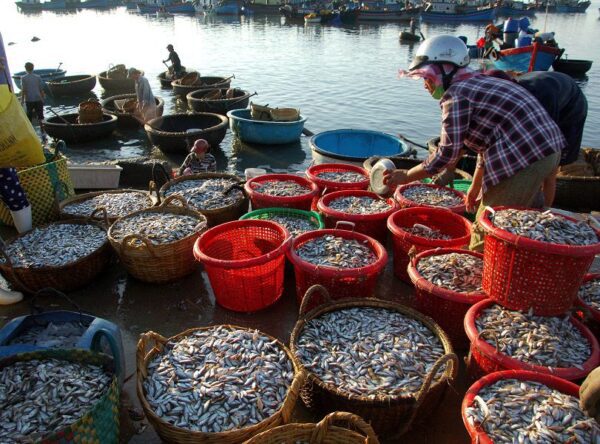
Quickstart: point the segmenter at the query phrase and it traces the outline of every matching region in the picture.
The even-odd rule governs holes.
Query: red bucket
[[[465,218],[447,209],[431,207],[415,207],[402,209],[392,214],[387,221],[387,226],[392,234],[394,259],[394,275],[405,282],[411,282],[407,272],[407,267],[409,263],[409,252],[413,249],[414,254],[436,248],[460,248],[467,247],[470,241],[471,233],[471,223]],[[448,240],[433,240],[418,236],[405,231],[406,228],[412,228],[415,223],[432,228],[452,237]]]
[[[349,164],[327,163],[328,164],[313,165],[306,170],[306,174],[309,179],[318,186],[321,194],[345,190],[368,190],[370,183],[369,174],[364,168],[354,165]],[[349,172],[354,172],[364,176],[364,180],[357,182],[338,182],[321,178],[318,175],[327,172],[338,172],[342,173]]]
[[[478,221],[481,227],[485,230],[483,288],[490,298],[506,308],[514,310],[527,310],[532,307],[536,315],[551,316],[563,314],[573,306],[585,274],[589,269],[596,254],[600,253],[600,241],[596,244],[588,246],[575,246],[542,242],[514,234],[494,226],[489,218],[490,210],[486,209],[481,215]],[[496,207],[495,212],[508,207]],[[560,215],[568,219],[574,219]]]
[[[398,186],[394,194],[394,199],[400,204],[401,208],[419,207],[440,208],[448,209],[458,214],[464,214],[466,210],[465,201],[465,194],[452,188],[431,184],[426,184],[418,182],[414,182]],[[402,192],[408,189],[416,186],[421,187],[425,187],[437,189],[443,189],[457,195],[461,200],[462,204],[456,206],[448,207],[437,206],[421,204],[408,199],[403,196]]]
[[[361,233],[340,229],[326,229],[305,233],[295,238],[287,254],[294,267],[295,272],[297,300],[301,303],[303,296],[310,287],[316,284],[320,284],[327,289],[332,299],[339,299],[359,297],[369,297],[373,296],[377,279],[385,266],[388,257],[385,248],[376,240]],[[357,268],[338,268],[327,266],[318,266],[308,262],[298,256],[296,250],[309,241],[326,235],[330,235],[367,243],[377,258],[375,262],[366,266]],[[309,309],[324,302],[315,297],[315,302]]]
[[[475,398],[481,390],[488,386],[505,379],[515,379],[523,381],[531,381],[541,383],[551,388],[579,399],[579,386],[573,383],[555,376],[528,371],[519,370],[521,371],[502,371],[493,373],[483,377],[475,382],[468,390],[463,399],[461,407],[463,422],[471,439],[471,444],[494,444],[495,441],[489,436],[479,424],[472,424],[468,421],[466,412],[468,407],[472,407],[475,402]]]
[[[335,228],[337,222],[342,221],[353,222],[355,231],[374,238],[378,241],[385,245],[387,236],[387,228],[386,223],[389,216],[398,209],[397,203],[391,198],[385,199],[389,206],[389,209],[381,213],[363,215],[347,213],[335,210],[329,207],[329,203],[333,200],[342,197],[354,196],[359,197],[370,197],[374,199],[381,199],[381,197],[375,193],[367,191],[357,190],[347,190],[328,193],[319,200],[317,207],[319,211],[324,217],[326,228]]]
[[[251,179],[247,181],[244,188],[251,200],[253,210],[265,208],[279,207],[280,208],[295,208],[301,210],[310,211],[314,200],[318,199],[319,190],[316,184],[305,178],[294,174],[266,174]],[[297,196],[273,196],[257,192],[254,188],[258,184],[271,181],[293,181],[310,190],[305,194]]]
[[[420,260],[430,256],[454,253],[466,254],[483,259],[483,255],[476,252],[454,248],[442,248],[423,252],[414,257],[408,267],[408,274],[416,290],[416,306],[417,310],[433,318],[444,330],[450,338],[454,348],[463,350],[468,348],[469,340],[465,333],[464,324],[465,315],[472,305],[488,297],[482,292],[463,293],[441,287],[425,279],[417,270],[417,266]]]
[[[471,343],[469,356],[467,362],[467,372],[474,380],[489,373],[505,370],[528,370],[540,373],[548,374],[574,381],[583,379],[600,364],[600,347],[595,337],[589,329],[573,316],[569,319],[589,342],[591,349],[591,355],[587,361],[582,364],[582,369],[571,367],[549,367],[526,363],[497,351],[495,347],[480,337],[475,322],[483,310],[495,304],[494,300],[486,299],[472,306],[467,312],[464,319],[464,328]]]
[[[212,228],[199,237],[194,246],[194,257],[203,263],[215,295],[216,302],[228,309],[241,312],[253,312],[267,307],[277,301],[283,292],[285,254],[290,247],[291,238],[286,229],[278,224],[270,221],[250,219],[225,223]]]

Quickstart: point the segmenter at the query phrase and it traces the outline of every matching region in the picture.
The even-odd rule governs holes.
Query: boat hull
[[[225,77],[209,76],[201,76],[200,81],[204,84],[198,85],[182,85],[179,80],[172,81],[171,85],[175,94],[181,96],[185,96],[189,93],[195,91],[205,89],[226,88],[230,88],[231,81]]]
[[[172,89],[172,87],[171,83],[173,82],[173,78],[167,78],[167,71],[164,71],[157,76],[158,79],[161,84],[161,87],[165,89]],[[182,67],[183,73],[183,75],[187,74],[186,69],[183,65]]]
[[[555,71],[564,73],[574,77],[578,77],[583,76],[590,70],[593,62],[590,60],[584,60],[570,59],[566,60],[558,59],[553,62],[552,66]]]
[[[109,114],[103,114],[103,121],[98,123],[80,124],[77,123],[78,113],[73,113],[54,117],[45,120],[44,125],[46,133],[53,138],[63,140],[68,143],[75,144],[83,143],[109,137],[117,127],[117,117]]]
[[[299,140],[304,128],[304,124],[307,119],[301,116],[299,120],[290,122],[251,120],[251,112],[249,109],[240,109],[230,111],[226,114],[229,119],[230,129],[239,140],[245,143],[249,143],[265,145],[273,145],[290,144]]]
[[[47,82],[50,93],[54,96],[73,96],[85,94],[93,90],[96,84],[96,77],[93,75],[78,75],[74,76],[66,76],[56,80]]]
[[[505,17],[522,16],[534,16],[537,11],[533,8],[522,9],[505,6],[502,6],[498,8],[496,15]]]
[[[15,2],[18,8],[23,11],[40,11],[44,8],[42,8],[42,3],[36,3],[38,4],[33,3]]]
[[[109,8],[111,5],[109,0],[88,0],[83,2],[78,5],[78,8],[89,9],[94,9]]]
[[[99,82],[103,89],[110,91],[117,91],[123,93],[135,93],[135,80],[126,78],[124,79],[113,79],[107,77],[107,71],[102,71],[104,72],[99,73],[97,77]]]
[[[247,91],[236,89],[234,92],[235,96],[230,99],[226,99],[212,100],[203,98],[205,95],[214,90],[203,90],[191,92],[186,97],[189,107],[195,112],[205,112],[226,115],[228,111],[239,109],[245,109],[248,105],[251,94]],[[221,94],[225,93],[228,89],[220,89]]]
[[[490,21],[494,20],[496,13],[495,8],[488,8],[488,9],[477,11],[461,13],[448,13],[426,12],[422,12],[421,15],[422,20],[426,22],[469,22]]]
[[[47,82],[53,80],[59,79],[65,77],[66,70],[48,69],[35,69],[32,73],[39,75],[43,81]],[[27,73],[24,71],[14,73],[12,77],[15,82],[16,86],[20,89],[22,88],[21,79]]]
[[[143,123],[139,120],[130,114],[121,112],[116,108],[115,103],[116,100],[129,99],[135,99],[137,94],[122,94],[109,97],[101,101],[101,103],[104,113],[115,115],[117,118],[118,127],[124,129],[134,129],[143,127]],[[157,108],[157,117],[163,116],[164,106],[164,100],[159,97],[155,97],[155,101]]]
[[[534,45],[518,48],[514,48],[500,51],[500,58],[493,63],[497,69],[521,72],[540,71],[547,71],[552,65],[556,58],[560,56],[561,52],[558,48],[550,47],[534,43]]]
[[[418,18],[420,12],[420,8],[414,8],[414,10],[360,10],[357,17],[358,21],[365,22],[375,21],[376,22],[384,21],[393,22],[405,22]]]

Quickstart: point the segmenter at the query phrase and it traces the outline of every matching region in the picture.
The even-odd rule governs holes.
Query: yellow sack
[[[9,167],[28,167],[46,162],[41,143],[17,98],[9,89],[7,85],[0,85],[0,168]]]

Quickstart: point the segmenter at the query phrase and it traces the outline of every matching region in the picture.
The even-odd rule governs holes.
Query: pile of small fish
[[[427,374],[435,363],[444,353],[444,349],[438,337],[420,321],[391,310],[366,307],[354,307],[328,312],[307,322],[298,338],[296,354],[302,365],[325,383],[351,395],[367,396],[371,398],[415,394],[421,387]]]
[[[114,239],[119,240],[130,234],[135,234],[148,239],[154,244],[166,244],[180,240],[202,229],[205,223],[192,216],[173,213],[151,212],[146,212],[119,220],[111,227],[111,234]],[[142,245],[141,241],[135,240],[133,245]]]
[[[596,310],[600,310],[600,278],[596,278],[590,280],[586,282],[581,286],[579,290],[578,295],[585,303],[589,305]]]
[[[390,206],[385,199],[377,199],[366,196],[347,196],[333,199],[329,202],[328,207],[334,210],[350,214],[362,215],[375,214],[385,212],[389,210]]]
[[[267,181],[256,183],[252,189],[258,193],[280,197],[289,197],[305,195],[311,192],[310,188],[305,187],[297,182],[290,180],[267,180]]]
[[[553,214],[549,212],[544,212],[529,210],[506,209],[493,212],[490,218],[495,226],[517,235],[544,242],[560,244],[577,245],[588,245],[597,244],[600,240],[594,231],[587,222],[575,222],[558,215]]]
[[[508,310],[498,305],[494,305],[482,311],[476,322],[476,326],[481,338],[493,346],[500,352],[520,361],[535,365],[547,367],[575,368],[582,369],[582,365],[591,355],[591,347],[588,341],[570,320],[568,315],[564,317],[534,316],[531,309],[528,313]]]
[[[404,232],[405,231],[416,236],[417,236],[432,240],[448,240],[452,239],[452,236],[444,234],[442,231],[420,224],[416,223],[411,227],[402,228]]]
[[[467,421],[472,425],[480,425],[494,443],[511,443],[543,444],[566,443],[596,444],[600,442],[600,427],[594,419],[589,417],[580,409],[578,399],[572,396],[562,393],[543,384],[533,381],[522,381],[514,379],[505,379],[486,386],[476,396],[472,405],[466,409]]]
[[[324,171],[326,172],[321,172],[316,175],[319,179],[335,182],[342,183],[356,183],[364,181],[368,178],[362,174],[352,171]]]
[[[443,188],[431,187],[424,185],[418,185],[414,186],[411,186],[402,191],[402,196],[407,199],[413,202],[424,205],[444,207],[453,207],[462,205],[464,202],[459,196],[450,190]]]
[[[50,322],[46,325],[33,325],[10,341],[10,345],[17,344],[27,344],[45,347],[71,348],[75,346],[88,327],[80,322]]]
[[[155,414],[165,421],[179,428],[206,433],[216,433],[240,428],[256,424],[271,416],[281,408],[293,379],[294,373],[293,364],[282,348],[273,340],[257,331],[239,330],[219,326],[197,331],[176,342],[167,343],[163,352],[156,355],[148,364],[148,376],[143,382],[146,399]]]
[[[294,238],[306,232],[311,231],[318,229],[318,226],[313,223],[309,220],[304,218],[291,216],[292,215],[273,214],[268,219],[281,225],[285,227]]]
[[[296,251],[299,257],[306,261],[319,266],[329,266],[339,268],[357,268],[366,266],[376,262],[377,257],[370,247],[366,242],[362,243],[357,240],[338,237],[331,235],[325,235],[305,242]]]
[[[483,260],[470,254],[452,253],[447,254],[433,255],[420,259],[417,265],[418,272],[426,279],[430,282],[440,287],[462,293],[478,292],[482,292],[482,282]]]
[[[5,251],[14,267],[29,267],[34,268],[63,266],[74,262],[91,254],[100,248],[107,240],[106,232],[98,226],[91,224],[57,223],[41,228],[35,228],[23,236],[16,239],[5,247]],[[0,258],[0,262],[4,262],[5,258]]]
[[[117,218],[152,206],[152,201],[149,196],[138,192],[125,192],[121,193],[104,193],[82,201],[74,202],[63,207],[62,211],[67,214],[75,216],[90,216],[96,209],[101,207],[105,208],[109,218]]]
[[[37,442],[41,436],[49,434],[76,422],[94,406],[107,391],[112,379],[101,367],[53,359],[21,361],[0,369],[0,434],[2,443],[14,443]]]
[[[210,210],[224,208],[237,203],[245,197],[240,189],[231,189],[232,186],[238,183],[236,180],[227,178],[212,178],[210,179],[194,179],[181,181],[174,184],[166,190],[165,195],[177,194],[183,197],[190,205],[199,210]]]

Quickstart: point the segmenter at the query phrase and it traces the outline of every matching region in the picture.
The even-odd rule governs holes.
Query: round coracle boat
[[[120,91],[124,93],[131,93],[135,92],[135,81],[126,77],[121,77],[113,78],[109,77],[107,71],[103,71],[98,74],[98,80],[103,89],[110,91]],[[144,73],[142,70],[142,76]]]
[[[92,141],[103,138],[109,137],[117,127],[117,117],[111,114],[103,113],[103,121],[95,123],[86,123],[82,124],[78,123],[79,113],[72,113],[53,117],[44,120],[44,126],[47,134],[54,139],[60,139],[66,142],[75,144]]]
[[[229,110],[242,109],[247,108],[251,94],[247,91],[239,89],[228,90],[227,88],[203,90],[203,89],[190,92],[186,96],[189,107],[195,112],[211,112],[226,115]],[[227,91],[232,91],[229,98],[227,96]]]
[[[170,83],[176,95],[185,96],[191,92],[202,89],[229,88],[231,83],[231,77],[211,76],[198,76],[196,81],[192,83],[186,83],[184,78],[175,80]]]
[[[110,114],[117,116],[118,120],[118,126],[122,128],[135,128],[142,127],[143,125],[142,121],[133,115],[133,113],[126,111],[123,106],[118,106],[119,101],[128,101],[136,99],[136,94],[122,94],[109,97],[103,100],[101,104],[104,112]],[[164,100],[159,97],[155,97],[155,101],[157,108],[157,117],[162,116],[164,108]]]
[[[172,85],[171,84],[174,80],[170,71],[164,71],[157,76],[157,78],[161,84],[161,87],[165,89],[171,89]],[[187,74],[186,69],[183,65],[182,68],[182,74],[185,75]]]
[[[81,95],[92,91],[96,84],[96,76],[88,74],[81,75],[67,76],[46,82],[52,96],[60,96]]]

